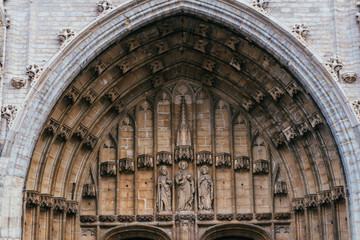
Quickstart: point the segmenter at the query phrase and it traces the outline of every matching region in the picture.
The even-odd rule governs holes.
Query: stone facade
[[[355,46],[359,38],[355,2],[322,0],[315,3],[270,1],[238,1],[231,6],[228,1],[217,1],[217,15],[207,1],[152,1],[123,3],[119,1],[9,1],[0,4],[3,27],[1,31],[1,91],[2,107],[0,177],[0,239],[58,239],[64,238],[99,239],[100,235],[111,237],[121,233],[123,225],[133,221],[138,224],[159,226],[159,239],[189,239],[196,234],[200,238],[206,236],[208,226],[226,223],[260,225],[275,239],[300,239],[310,236],[315,239],[360,239],[357,223],[360,219],[357,184],[360,175],[357,171],[359,150],[359,122],[354,113],[359,114],[359,83],[357,79],[360,53]],[[204,13],[201,18],[193,17],[198,11]],[[162,165],[168,170],[160,178]],[[163,17],[153,22],[156,13]],[[181,172],[182,161],[187,165]],[[155,230],[149,227],[144,233]],[[115,228],[108,231],[109,224]],[[44,226],[38,230],[33,226]]]

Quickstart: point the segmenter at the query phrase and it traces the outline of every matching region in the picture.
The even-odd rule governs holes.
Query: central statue
[[[194,185],[194,181],[192,176],[189,170],[188,169],[188,163],[184,160],[179,162],[179,170],[176,175],[175,178],[176,183],[178,187],[177,197],[178,201],[178,211],[192,211],[193,209],[194,191],[195,193]]]

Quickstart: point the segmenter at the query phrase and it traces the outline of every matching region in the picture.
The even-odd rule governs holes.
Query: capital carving
[[[242,171],[240,170],[249,171],[250,169],[250,158],[247,156],[238,156],[234,158],[234,170],[237,171]]]
[[[207,214],[199,213],[198,216],[198,220],[201,221],[210,221],[214,220],[214,214]]]
[[[197,164],[200,165],[205,164],[212,165],[213,161],[212,152],[204,150],[197,153]]]
[[[285,88],[288,93],[290,96],[291,97],[293,98],[296,94],[300,92],[301,88],[299,87],[295,81],[294,81],[290,83],[285,87],[287,88]]]
[[[332,199],[333,201],[337,201],[345,199],[345,190],[343,186],[337,186],[332,189]]]
[[[274,195],[286,195],[287,193],[287,185],[285,181],[276,181],[274,187]]]
[[[128,158],[123,158],[119,160],[119,172],[122,173],[133,173],[135,169],[135,166],[134,159]]]
[[[114,162],[104,162],[100,164],[100,175],[103,177],[112,176],[116,176],[116,163]]]
[[[274,213],[274,218],[277,220],[286,220],[291,219],[291,213],[289,212],[277,212],[279,213]]]
[[[64,212],[66,211],[68,206],[67,205],[66,199],[61,197],[55,197],[54,200],[54,211],[60,212]]]
[[[98,138],[91,134],[89,134],[84,143],[85,146],[90,149],[94,149],[94,148],[96,145],[98,141]]]
[[[152,215],[137,215],[136,218],[137,221],[140,222],[152,222],[154,220],[154,216]]]
[[[253,174],[268,174],[269,172],[269,162],[266,160],[261,159],[253,161]]]
[[[118,221],[121,222],[134,222],[135,220],[135,216],[133,215],[118,215]]]
[[[326,205],[331,204],[332,198],[332,194],[331,190],[324,190],[318,193],[318,200],[320,205]]]
[[[152,73],[155,73],[163,69],[163,65],[161,61],[160,60],[156,60],[150,63],[149,64],[149,68]]]
[[[66,125],[62,125],[60,128],[60,130],[57,136],[59,140],[63,141],[67,141],[69,138],[71,134],[72,130],[72,128],[71,128]]]
[[[138,155],[138,168],[153,168],[154,164],[153,157],[153,155],[147,154],[140,154],[142,155]]]
[[[60,123],[54,119],[52,118],[51,117],[48,123],[45,128],[45,130],[48,134],[53,135],[56,133],[60,125]]]
[[[49,208],[53,207],[54,203],[54,199],[52,195],[50,194],[41,194],[40,197],[40,207],[43,208],[49,209]]]
[[[172,156],[171,152],[163,151],[159,152],[158,152],[156,156],[157,157],[156,159],[157,165],[165,164],[166,165],[171,165],[172,163]]]
[[[74,137],[75,136],[80,139],[83,140],[88,132],[88,128],[84,126],[84,125],[80,123],[80,124],[77,129],[74,133]]]
[[[222,221],[232,221],[234,219],[234,215],[232,214],[217,214],[217,220]]]
[[[203,62],[202,67],[207,70],[211,72],[213,72],[215,68],[216,64],[215,61],[209,59],[205,59]]]
[[[296,198],[292,199],[292,209],[295,211],[299,212],[304,211],[305,207],[304,198]]]
[[[26,206],[30,208],[34,207],[39,206],[40,202],[40,193],[36,191],[32,190],[28,190],[27,192],[26,190]]]
[[[256,213],[255,216],[256,220],[271,220],[272,216],[272,213]]]
[[[66,200],[67,205],[67,209],[66,213],[69,215],[76,215],[78,212],[79,205],[78,202],[71,200],[67,201]]]
[[[99,221],[102,222],[115,222],[117,220],[117,216],[113,215],[100,215],[99,217]]]
[[[241,104],[243,108],[247,111],[249,111],[253,108],[254,104],[254,102],[249,99],[244,98]]]
[[[287,141],[290,142],[297,136],[297,134],[294,129],[290,126],[288,127],[284,130],[283,131],[283,132],[285,136]]]
[[[235,220],[242,221],[249,221],[253,219],[253,214],[251,213],[239,213],[237,214],[236,214],[235,218],[237,219]]]
[[[64,43],[69,41],[75,34],[74,30],[73,30],[70,28],[64,28],[59,31],[58,36],[61,42]]]
[[[11,80],[11,85],[16,88],[19,89],[25,86],[26,84],[26,79],[18,77],[13,77]]]
[[[270,1],[268,0],[253,0],[253,6],[263,11],[266,10]]]
[[[343,68],[343,64],[341,59],[337,56],[332,56],[334,57],[330,57],[325,64],[329,68],[331,73],[338,74],[339,71]]]
[[[318,204],[317,194],[308,194],[306,195],[305,195],[304,199],[305,207],[308,208],[315,208],[319,205]]]
[[[284,94],[284,92],[278,87],[277,86],[273,87],[273,88],[269,90],[269,93],[275,101],[278,101]]]
[[[341,77],[344,82],[348,83],[352,83],[356,81],[358,76],[357,75],[355,72],[349,72],[342,74]]]
[[[314,128],[320,124],[322,123],[322,121],[319,113],[315,112],[315,113],[311,115],[308,117],[310,122],[311,126]]]
[[[306,40],[306,38],[309,32],[309,28],[303,24],[295,24],[292,29],[292,32],[296,34],[300,37],[300,39]]]
[[[80,218],[80,222],[85,223],[93,223],[97,221],[97,216],[95,215],[81,215]]]
[[[82,196],[85,198],[95,198],[96,196],[96,188],[95,184],[91,184],[87,183],[89,184],[84,184],[83,189]]]
[[[65,97],[66,100],[72,104],[76,101],[80,94],[80,91],[76,88],[74,86],[68,91],[67,92],[64,97]]]
[[[218,167],[231,167],[231,157],[230,153],[227,153],[224,152],[216,154],[215,161],[215,166]]]
[[[113,5],[111,1],[109,0],[100,0],[97,4],[98,10],[100,13],[101,14],[105,13],[113,9]]]
[[[6,105],[1,107],[1,117],[6,119],[7,124],[10,126],[12,125],[12,123],[16,116],[18,108],[14,105]]]

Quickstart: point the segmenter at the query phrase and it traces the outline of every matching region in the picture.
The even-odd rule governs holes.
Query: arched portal
[[[15,130],[26,120],[34,123],[31,129],[25,128],[6,145],[3,154],[11,154],[17,160],[8,164],[17,170],[22,163],[31,161],[26,180],[26,206],[23,231],[25,239],[76,237],[83,232],[85,239],[97,239],[106,228],[136,221],[160,225],[175,236],[184,235],[204,229],[210,224],[245,222],[263,225],[278,238],[313,236],[343,238],[348,237],[346,182],[339,152],[345,161],[351,161],[355,153],[350,129],[344,126],[349,122],[343,109],[328,110],[326,105],[339,106],[342,100],[341,96],[324,96],[332,82],[331,77],[305,47],[269,19],[244,4],[220,1],[216,7],[200,1],[185,1],[156,4],[158,14],[134,11],[136,7],[144,9],[153,1],[145,1],[138,5],[130,4],[120,7],[90,26],[63,50],[62,55],[44,73],[28,100],[27,110],[18,118]],[[162,165],[168,166],[163,176],[171,187],[170,209],[158,210],[160,171]],[[186,168],[191,191],[180,210],[180,183],[176,179],[181,173],[178,162],[188,161]],[[201,186],[202,179],[209,182],[209,174],[213,183]],[[357,175],[345,175],[351,179],[357,179]],[[45,229],[36,228],[40,223]]]
[[[160,228],[152,226],[140,225],[132,225],[128,226],[124,226],[112,228],[102,234],[100,237],[101,240],[172,240],[172,239],[169,234]]]
[[[219,225],[211,227],[205,230],[205,231],[198,240],[272,240],[271,235],[267,231],[262,228],[258,226],[246,224],[227,224],[225,225]]]

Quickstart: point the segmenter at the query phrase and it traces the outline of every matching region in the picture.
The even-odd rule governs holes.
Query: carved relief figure
[[[184,160],[179,162],[179,170],[175,178],[176,183],[178,186],[178,210],[181,211],[191,211],[193,206],[193,198],[195,190],[194,189],[194,182],[189,170],[187,169],[188,167],[188,163]]]
[[[201,174],[198,184],[199,198],[199,210],[204,211],[213,211],[212,204],[214,197],[214,186],[212,177],[209,174],[209,169],[207,166],[203,166],[200,170]]]
[[[158,194],[157,206],[159,212],[171,212],[171,194],[172,182],[168,175],[168,170],[166,166],[161,166],[159,172],[160,172],[160,176],[158,178],[157,188]]]

